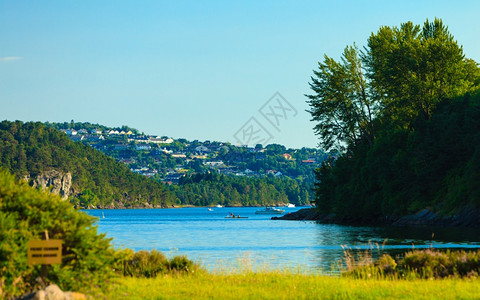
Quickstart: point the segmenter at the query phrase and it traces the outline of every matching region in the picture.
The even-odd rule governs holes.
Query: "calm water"
[[[344,255],[342,246],[357,251],[373,248],[372,254],[378,253],[377,246],[385,252],[395,254],[413,248],[480,248],[480,230],[427,228],[369,227],[357,227],[333,225],[324,225],[309,221],[278,221],[270,220],[271,215],[255,215],[256,208],[213,208],[212,212],[205,208],[182,208],[180,209],[140,209],[118,210],[87,210],[88,214],[99,218],[97,222],[100,231],[112,238],[114,246],[118,248],[124,247],[136,250],[147,250],[156,249],[171,255],[185,254],[191,259],[198,261],[210,270],[225,265],[231,265],[246,258],[252,263],[258,265],[265,264],[276,267],[288,267],[301,265],[316,269],[328,269]],[[228,219],[224,218],[231,212],[249,219]],[[286,208],[286,213],[298,210],[298,208]]]

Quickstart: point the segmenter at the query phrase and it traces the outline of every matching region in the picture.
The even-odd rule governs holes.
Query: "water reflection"
[[[458,228],[422,227],[360,227],[317,224],[316,231],[316,246],[315,265],[322,270],[330,269],[334,266],[338,265],[339,261],[345,259],[345,251],[355,256],[362,255],[366,252],[375,259],[383,254],[391,254],[393,257],[411,250],[431,248],[438,249],[475,249],[480,248],[480,229]]]

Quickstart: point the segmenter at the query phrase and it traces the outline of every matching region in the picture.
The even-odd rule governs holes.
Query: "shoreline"
[[[212,206],[206,206],[184,205],[173,205],[171,206],[141,206],[119,207],[90,207],[88,208],[76,207],[76,209],[83,210],[111,210],[134,209],[163,209],[186,208],[217,208],[215,209],[224,208],[260,208],[265,207],[264,205],[248,206],[236,205],[224,206],[220,207]],[[269,207],[286,208],[286,205],[266,205]],[[296,208],[306,209],[312,206],[304,205],[306,206],[296,206]]]
[[[279,217],[271,217],[272,220],[312,221],[314,221],[325,224],[332,224],[358,226],[427,226],[450,227],[457,227],[480,228],[480,210],[469,207],[461,209],[458,214],[444,216],[427,209],[423,209],[415,214],[403,216],[389,216],[384,219],[366,220],[360,218],[356,219],[339,219],[333,214],[324,214],[313,208],[305,208],[295,212],[289,213]]]

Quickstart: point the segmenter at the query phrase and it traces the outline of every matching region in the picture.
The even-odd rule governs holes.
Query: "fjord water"
[[[333,264],[343,257],[345,248],[354,252],[370,249],[373,256],[383,253],[397,254],[411,249],[436,248],[480,248],[480,231],[472,229],[418,227],[414,228],[398,227],[359,227],[319,224],[312,221],[290,221],[270,220],[271,215],[256,215],[255,211],[260,208],[245,208],[212,208],[212,212],[205,208],[139,209],[86,210],[87,213],[98,218],[97,223],[99,230],[112,239],[113,245],[117,248],[129,248],[136,251],[156,249],[170,255],[184,255],[211,270],[225,266],[233,266],[246,261],[254,266],[285,267],[293,267],[300,266],[317,270],[330,270]],[[230,213],[246,217],[246,219],[230,219],[224,218]],[[284,208],[286,213],[295,211],[300,208]]]

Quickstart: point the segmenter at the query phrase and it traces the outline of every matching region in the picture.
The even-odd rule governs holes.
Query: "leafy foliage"
[[[318,62],[319,70],[314,72],[315,76],[311,78],[312,83],[308,84],[315,94],[307,95],[311,109],[312,120],[317,122],[314,128],[316,134],[320,135],[322,148],[326,150],[343,150],[346,146],[356,144],[362,137],[373,143],[375,133],[373,121],[378,105],[371,95],[370,87],[364,76],[358,48],[354,46],[345,47],[340,63],[325,55],[324,63]]]
[[[475,76],[479,76],[475,64],[464,58],[463,51],[440,19],[436,19],[432,22],[426,21],[422,28],[410,22],[404,23],[399,27],[381,27],[377,33],[371,35],[368,41],[368,53],[365,58],[367,65],[368,75],[382,105],[382,112],[385,118],[394,125],[401,128],[409,128],[417,117],[429,118],[437,105],[446,98],[451,98],[463,95],[465,92],[474,90],[477,86]]]
[[[113,274],[114,251],[104,234],[98,234],[96,228],[93,224],[93,218],[74,209],[69,203],[64,201],[58,196],[32,188],[22,181],[16,182],[14,177],[4,170],[0,170],[0,296],[7,298],[20,295],[50,283],[55,283],[65,290],[85,291],[88,287],[101,286],[105,285]],[[63,240],[62,252],[63,256],[62,263],[58,265],[47,266],[46,276],[43,276],[41,265],[27,265],[27,244],[29,240],[44,239],[44,231],[48,232],[49,238]]]

